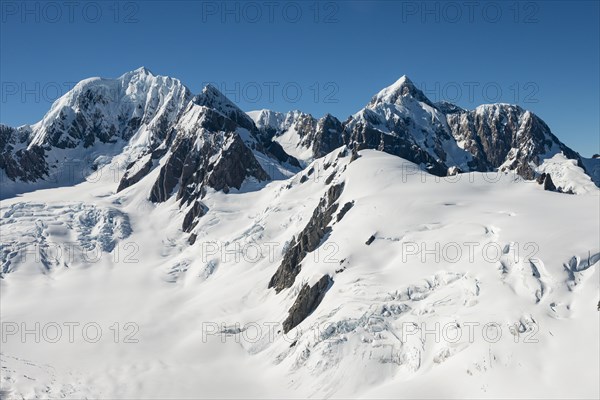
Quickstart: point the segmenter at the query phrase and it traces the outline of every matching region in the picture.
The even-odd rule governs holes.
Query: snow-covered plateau
[[[487,104],[471,111],[430,101],[405,77],[375,95],[365,108],[343,122],[328,114],[320,119],[296,110],[286,114],[265,110],[245,113],[211,85],[195,96],[176,79],[157,76],[143,67],[115,79],[88,78],[59,99],[40,123],[16,128],[0,126],[0,324],[0,399],[43,398],[164,399],[213,398],[599,398],[600,354],[600,159],[582,157],[559,140],[539,117],[515,105]]]

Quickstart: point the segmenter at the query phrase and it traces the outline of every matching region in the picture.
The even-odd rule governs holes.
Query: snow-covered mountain
[[[417,163],[434,175],[442,176],[459,171],[515,171],[525,179],[533,179],[537,176],[536,167],[560,152],[568,159],[575,160],[577,165],[590,175],[595,175],[586,168],[581,156],[561,142],[552,133],[547,125],[536,115],[517,106],[508,104],[495,104],[483,105],[473,110],[466,110],[446,102],[433,104],[406,76],[402,76],[399,80],[376,94],[366,106],[342,124],[337,119],[328,115],[318,121],[312,116],[296,111],[285,114],[264,110],[249,113],[259,127],[287,146],[286,150],[306,160],[321,157],[337,146],[344,144],[383,151]],[[325,131],[330,135],[323,139]]]
[[[371,398],[598,397],[600,251],[598,175],[600,158],[585,159],[561,143],[537,115],[508,104],[485,105],[471,111],[446,103],[433,103],[405,77],[375,95],[365,107],[343,122],[328,114],[319,119],[299,111],[280,113],[267,110],[245,113],[211,85],[195,96],[175,79],[157,76],[142,68],[114,80],[94,78],[82,82],[55,103],[41,122],[20,128],[0,127],[2,182],[0,213],[0,310],[2,317],[0,387],[1,398],[28,398],[367,397]],[[77,179],[52,179],[75,161],[87,165]]]
[[[532,180],[539,174],[536,168],[559,153],[572,160],[599,184],[592,162],[585,162],[578,154],[559,141],[539,117],[517,106],[505,104],[484,105],[470,111],[448,103],[434,104],[405,76],[375,95],[366,106],[343,123],[329,114],[319,119],[299,111],[281,113],[265,110],[245,113],[210,84],[198,95],[194,96],[176,79],[154,75],[143,67],[115,79],[92,78],[82,81],[56,102],[42,120],[34,125],[15,128],[0,125],[0,170],[8,194],[34,186],[11,185],[19,189],[9,190],[10,182],[38,182],[38,186],[75,183],[70,170],[75,165],[89,174],[118,154],[128,172],[119,186],[119,191],[136,182],[157,166],[159,159],[184,142],[183,137],[219,131],[226,119],[225,130],[235,131],[248,148],[276,161],[276,169],[285,176],[311,161],[324,156],[342,145],[364,149],[378,149],[414,162],[439,177],[462,171],[515,171],[525,179]],[[239,186],[241,176],[234,181],[218,183],[219,187]],[[204,125],[203,132],[197,132],[200,118]],[[224,117],[223,121],[213,120],[217,114]],[[205,155],[212,156],[214,151],[204,150]],[[208,109],[218,112],[207,117]],[[79,175],[79,181],[85,179],[85,173]]]
[[[297,111],[292,111],[284,114],[268,110],[248,112],[264,136],[272,138],[274,142],[279,143],[288,154],[305,163],[325,155],[344,144],[342,135],[343,127],[340,121],[329,113],[318,120],[311,115]]]
[[[14,129],[3,127],[0,167],[9,179],[31,182],[64,178],[65,163],[84,160],[86,164],[93,164],[97,157],[113,156],[122,152],[127,145],[129,152],[153,150],[167,144],[169,128],[174,124],[191,98],[191,92],[176,79],[154,75],[144,67],[127,73],[116,79],[91,78],[80,82],[71,90],[56,101],[41,121],[33,125]],[[88,167],[82,162],[79,168]]]

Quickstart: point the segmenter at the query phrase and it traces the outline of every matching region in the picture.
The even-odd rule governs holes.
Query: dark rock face
[[[148,159],[145,163],[140,163],[141,167],[137,168],[138,163],[131,163],[128,167],[126,172],[121,180],[117,189],[117,193],[121,191],[128,187],[129,187],[138,182],[150,172],[153,164],[152,159]]]
[[[446,101],[440,101],[442,102],[437,102],[434,104],[435,108],[436,108],[446,115],[464,112],[468,111],[452,103],[450,103]]]
[[[447,166],[440,160],[436,159],[420,147],[407,133],[409,121],[398,121],[391,129],[397,133],[393,135],[382,131],[373,127],[373,122],[377,125],[382,122],[378,120],[371,122],[368,118],[364,121],[356,121],[356,123],[348,124],[344,132],[344,141],[358,150],[369,149],[374,149],[404,158],[419,165],[424,165],[427,171],[432,174],[438,176],[446,176]],[[378,118],[378,116],[372,115],[371,118]],[[365,110],[368,116],[369,111]]]
[[[330,289],[334,282],[332,278],[328,275],[324,275],[314,286],[304,285],[294,303],[289,310],[289,315],[283,323],[283,329],[284,333],[287,333],[299,324],[311,314],[315,311],[323,299],[327,291]]]
[[[352,153],[350,163],[356,161],[359,157],[360,159],[360,154],[359,154],[356,146],[355,145],[352,149]]]
[[[344,144],[342,134],[344,128],[341,122],[336,118],[329,114],[327,114],[318,121],[316,128],[317,128],[312,139],[313,146],[312,147],[314,158],[319,158],[324,156]]]
[[[203,216],[208,212],[208,208],[205,204],[200,201],[195,201],[193,205],[185,216],[183,223],[182,228],[184,232],[191,232],[197,224],[199,220],[199,218]],[[195,236],[194,239],[195,242]]]
[[[551,191],[556,191],[557,189],[552,180],[550,174],[546,174],[546,175],[543,181],[544,189],[544,190]]]
[[[344,184],[340,183],[329,188],[327,193],[322,197],[311,218],[306,226],[298,236],[297,240],[293,238],[289,247],[285,254],[282,262],[278,269],[271,279],[268,286],[270,288],[275,288],[277,293],[284,289],[292,286],[301,269],[301,263],[307,254],[317,249],[325,235],[331,231],[331,227],[328,226],[332,218],[338,207],[337,201],[343,190]]]
[[[0,125],[0,169],[3,169],[9,179],[13,181],[18,179],[25,182],[33,182],[48,176],[50,172],[50,168],[46,161],[44,151],[42,147],[35,145],[26,148],[20,148],[15,151],[15,146],[22,143],[15,143],[15,138],[17,130]]]
[[[585,167],[585,171],[596,185],[596,186],[600,187],[600,156],[595,155],[591,158],[582,158]]]
[[[336,171],[334,171],[326,178],[325,183],[325,184],[329,185],[335,178],[337,174]]]
[[[14,180],[19,179],[25,182],[32,182],[43,178],[49,174],[49,168],[46,162],[43,149],[35,145],[27,149],[21,149],[17,151],[12,155],[8,152],[0,155],[0,168],[4,169],[9,179]]]
[[[19,179],[25,182],[31,182],[46,177],[49,173],[49,167],[44,156],[44,151],[42,147],[34,145],[27,149],[31,132],[26,129],[17,129],[0,124],[0,169],[4,170],[8,178],[13,181]]]
[[[311,115],[307,114],[301,113],[296,118],[292,125],[298,134],[300,136],[301,140],[300,144],[305,147],[310,147],[314,144],[313,140],[317,129],[318,120]]]
[[[480,107],[472,111],[463,111],[450,114],[446,116],[450,128],[454,137],[464,143],[464,148],[473,155],[473,160],[469,165],[473,171],[491,171],[501,167],[505,170],[513,170],[526,179],[534,179],[535,173],[530,164],[540,165],[543,160],[541,156],[546,155],[554,145],[561,150],[567,158],[574,159],[582,166],[579,155],[560,142],[551,132],[547,125],[540,119],[532,113],[524,110],[520,107],[506,104],[495,104]]]
[[[218,89],[211,85],[207,85],[203,90],[202,93],[194,97],[192,101],[196,104],[202,106],[218,111],[237,125],[250,131],[255,131],[256,128],[252,119],[218,90]]]
[[[269,140],[263,143],[263,146],[266,152],[271,156],[276,159],[281,163],[287,163],[291,165],[299,168],[300,164],[298,160],[294,157],[288,155],[280,144],[269,139]]]
[[[546,173],[542,173],[542,174],[538,176],[536,180],[538,184],[543,185],[544,189],[545,190],[556,191],[556,188],[552,180],[550,175]]]
[[[259,164],[251,151],[236,132],[236,123],[215,110],[204,108],[198,120],[198,125],[193,127],[189,130],[179,132],[173,144],[171,153],[167,161],[160,170],[159,176],[150,193],[150,200],[154,202],[163,202],[171,196],[175,187],[179,185],[177,199],[189,204],[194,198],[203,197],[207,187],[220,191],[228,192],[232,188],[239,189],[246,178],[252,177],[259,181],[264,181],[270,179],[268,175]]]
[[[232,136],[229,148],[221,152],[221,158],[213,164],[208,164],[206,168],[209,170],[212,169],[204,181],[207,186],[227,193],[230,188],[234,188],[239,189],[244,181],[248,177],[253,177],[259,181],[265,181],[270,179],[268,175],[263,169],[255,158],[251,151],[243,142],[237,134]],[[185,200],[187,191],[184,191],[182,186],[181,198]],[[202,176],[197,172],[191,176]]]
[[[287,163],[295,167],[300,167],[299,161],[295,158],[287,154],[280,144],[272,141],[275,130],[259,131],[254,122],[250,117],[232,102],[216,88],[211,85],[207,85],[200,94],[194,97],[192,101],[194,104],[209,108],[218,112],[234,123],[236,126],[247,130],[256,141],[251,144],[252,149],[257,150],[267,155],[281,163]]]
[[[166,164],[161,169],[158,177],[151,190],[149,199],[153,202],[162,202],[167,200],[171,195],[173,190],[178,183],[183,169],[184,160],[189,150],[189,143],[185,142],[175,146],[173,151]]]
[[[259,129],[260,135],[265,142],[269,142],[281,135],[286,131],[293,128],[297,133],[300,139],[299,145],[305,148],[311,149],[313,158],[319,158],[329,153],[344,144],[342,135],[343,129],[342,123],[332,115],[328,114],[318,120],[311,115],[299,112],[292,112],[284,115],[277,113],[282,120],[280,126],[271,126],[267,125],[263,126]]]
[[[354,201],[350,202],[347,202],[338,213],[337,218],[337,222],[341,221],[342,219],[346,214],[354,205]]]

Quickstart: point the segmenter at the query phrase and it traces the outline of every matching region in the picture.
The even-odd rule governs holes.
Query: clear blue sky
[[[447,99],[469,109],[486,102],[514,102],[542,117],[561,140],[586,156],[600,152],[600,62],[599,1],[497,2],[347,1],[268,1],[246,2],[198,1],[131,1],[19,2],[1,0],[0,70],[2,87],[0,122],[12,125],[37,122],[55,98],[79,80],[92,76],[115,77],[143,65],[157,74],[177,77],[196,94],[206,82],[214,82],[244,110],[268,108],[280,111],[299,109],[320,116],[328,111],[342,120],[365,105],[372,95],[406,73],[433,100]]]

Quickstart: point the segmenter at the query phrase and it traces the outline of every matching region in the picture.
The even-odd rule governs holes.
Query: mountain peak
[[[149,69],[144,66],[142,66],[130,72],[139,75],[143,74],[144,75],[150,75],[154,76],[154,75]]]
[[[218,95],[224,96],[217,87],[210,83],[206,84],[202,90],[202,93],[210,93]]]
[[[143,66],[140,67],[134,70],[124,73],[119,79],[127,81],[137,77],[153,77],[157,76],[153,74],[150,70]]]
[[[368,106],[371,107],[382,103],[397,104],[403,97],[412,97],[419,101],[427,104],[433,106],[429,99],[423,94],[406,75],[403,75],[391,85],[383,89],[372,98]]]
[[[255,129],[254,123],[251,118],[217,88],[211,84],[207,84],[199,95],[195,96],[192,101],[198,105],[214,109],[231,119],[235,121],[241,126],[249,130]]]
[[[213,107],[219,109],[218,105],[224,106],[228,108],[235,109],[239,109],[236,105],[215,86],[211,84],[207,84],[202,90],[200,94],[195,97],[195,103],[200,105]]]
[[[396,85],[400,85],[407,84],[413,85],[413,83],[409,78],[407,75],[402,75],[392,86]]]

